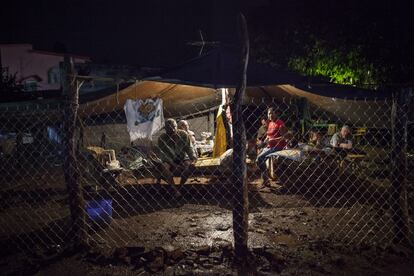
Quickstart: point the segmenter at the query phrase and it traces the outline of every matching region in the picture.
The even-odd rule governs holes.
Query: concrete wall
[[[17,80],[22,80],[23,83],[26,78],[34,75],[39,76],[41,80],[37,82],[37,90],[54,90],[60,88],[60,78],[58,78],[57,82],[52,78],[50,80],[48,75],[50,70],[59,74],[59,63],[63,61],[63,55],[58,53],[38,51],[34,50],[31,44],[0,44],[0,48],[2,67],[8,68],[10,74],[17,73]],[[89,58],[78,58],[74,57],[74,63],[85,63]]]
[[[123,147],[128,147],[130,144],[130,140],[126,124],[104,124],[106,125],[85,126],[84,131],[84,146],[100,146],[102,134],[105,133],[106,139],[106,148],[114,149],[118,151]]]
[[[214,122],[215,114],[216,113],[212,112],[210,114],[205,116],[193,118],[187,118],[186,120],[188,121],[190,128],[190,130],[194,131],[196,139],[197,140],[201,140],[201,133],[204,132],[211,132],[213,136],[214,134]]]

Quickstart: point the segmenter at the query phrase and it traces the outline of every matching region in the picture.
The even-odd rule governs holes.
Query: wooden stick
[[[392,144],[391,163],[392,167],[391,178],[392,185],[390,190],[391,194],[390,198],[391,202],[390,206],[394,223],[394,243],[408,242],[410,238],[407,197],[406,184],[407,166],[406,168],[407,138],[407,120],[409,108],[409,102],[412,95],[412,89],[401,89],[403,90],[394,91],[393,96],[391,120],[392,118]]]
[[[249,55],[249,40],[247,26],[244,16],[240,13],[239,17],[240,27],[240,42],[241,46],[240,57],[240,65],[239,72],[240,82],[238,83],[232,106],[233,136],[233,188],[234,192],[233,213],[233,227],[235,254],[235,261],[242,264],[246,264],[248,249],[247,245],[248,237],[248,194],[246,176],[246,133],[242,115],[242,100],[245,93],[247,78],[247,70]]]
[[[65,56],[63,67],[63,73],[62,84],[64,97],[66,98],[66,108],[64,116],[64,130],[65,136],[64,143],[65,147],[64,166],[64,175],[67,188],[72,222],[71,237],[73,237],[74,246],[76,247],[86,245],[86,238],[85,205],[83,197],[82,188],[80,184],[80,177],[75,150],[75,133],[78,105],[80,84],[73,76],[73,60],[67,56]]]

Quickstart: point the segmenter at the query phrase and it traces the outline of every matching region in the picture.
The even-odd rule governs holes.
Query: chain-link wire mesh
[[[390,243],[399,232],[393,194],[407,192],[408,217],[413,215],[413,155],[412,140],[408,139],[408,147],[403,149],[409,173],[403,172],[405,190],[399,191],[393,188],[394,167],[396,142],[401,146],[404,140],[393,140],[393,131],[402,132],[406,130],[392,128],[401,117],[392,117],[392,100],[345,99],[286,97],[257,98],[249,94],[243,104],[243,113],[246,129],[246,180],[249,192],[249,246],[275,246],[279,244],[304,243],[316,238],[333,239],[342,243]],[[87,226],[84,230],[89,243],[103,249],[125,246],[179,244],[184,247],[233,243],[232,218],[233,197],[232,140],[232,119],[229,105],[221,105],[222,99],[217,96],[208,102],[183,100],[177,108],[170,108],[168,98],[163,98],[162,107],[156,99],[132,100],[129,110],[124,100],[81,103],[76,121],[75,146],[86,215]],[[64,176],[65,140],[63,106],[51,104],[21,105],[17,108],[5,108],[1,113],[1,203],[0,228],[2,241],[14,241],[14,248],[24,251],[43,250],[66,245],[71,239],[71,223],[68,194]],[[165,131],[163,117],[170,132]],[[131,140],[132,135],[136,137],[150,137]],[[268,115],[268,107],[275,109]]]

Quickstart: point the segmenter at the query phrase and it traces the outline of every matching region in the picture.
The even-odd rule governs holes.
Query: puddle
[[[283,234],[279,235],[276,235],[270,238],[275,243],[279,245],[290,247],[293,247],[299,245],[300,243],[296,236],[288,234]]]

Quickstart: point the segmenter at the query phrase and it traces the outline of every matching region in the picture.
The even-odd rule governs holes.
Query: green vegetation
[[[288,65],[290,69],[307,76],[325,77],[329,79],[330,82],[341,84],[356,85],[361,87],[374,85],[375,86],[380,84],[382,79],[382,71],[372,63],[367,60],[364,55],[361,47],[354,47],[348,51],[341,49],[330,48],[327,44],[319,41],[316,41],[313,46],[307,47],[302,55],[298,55],[293,57],[288,60]]]

